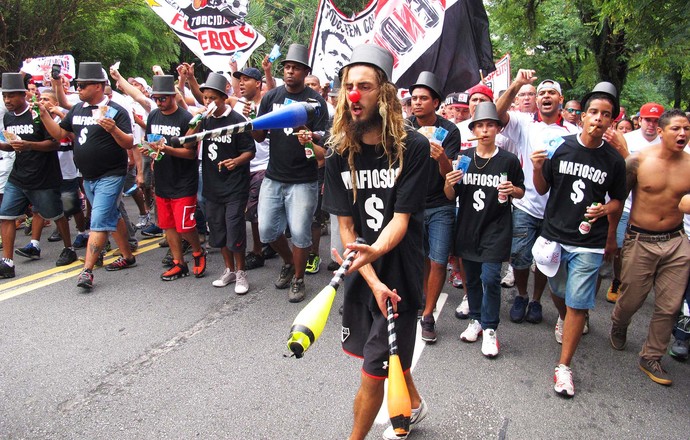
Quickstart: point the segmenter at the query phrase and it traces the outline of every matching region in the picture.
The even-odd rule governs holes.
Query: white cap
[[[557,272],[560,266],[561,250],[560,244],[546,239],[541,236],[537,238],[532,249],[532,253],[539,270],[548,277],[553,277]]]
[[[136,77],[132,80],[138,83],[143,87],[146,89],[147,87],[148,89],[148,85],[145,79],[141,77]]]
[[[561,87],[559,83],[553,80],[549,79],[545,79],[538,85],[536,90],[538,94],[542,89],[552,89],[556,91],[561,95],[562,95]]]

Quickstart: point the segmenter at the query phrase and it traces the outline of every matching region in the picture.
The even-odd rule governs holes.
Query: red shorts
[[[197,203],[197,197],[195,195],[174,199],[163,198],[156,196],[156,200],[158,221],[158,226],[162,229],[174,229],[180,233],[188,232],[194,230],[196,226],[195,212]]]

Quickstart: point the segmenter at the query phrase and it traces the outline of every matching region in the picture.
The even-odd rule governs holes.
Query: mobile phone
[[[59,64],[53,64],[52,67],[51,71],[51,75],[52,79],[59,79],[61,72],[61,65]]]

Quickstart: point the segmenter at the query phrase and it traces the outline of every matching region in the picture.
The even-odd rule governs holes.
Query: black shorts
[[[364,359],[362,370],[366,375],[376,379],[387,379],[388,372],[387,368],[389,357],[387,319],[378,309],[371,311],[367,305],[359,302],[346,301],[343,308],[342,329],[341,340],[343,349],[347,354]],[[403,371],[408,371],[411,367],[416,337],[417,317],[417,310],[400,313],[395,322],[398,349]]]
[[[246,245],[246,223],[244,215],[247,199],[234,199],[224,203],[213,202],[207,199],[205,203],[206,213],[206,219],[210,234],[209,239],[209,243],[212,247],[219,248],[226,246],[233,252],[244,252]]]
[[[245,220],[253,223],[258,223],[258,201],[262,182],[265,176],[266,170],[260,170],[250,174],[250,185],[247,206],[246,204]]]

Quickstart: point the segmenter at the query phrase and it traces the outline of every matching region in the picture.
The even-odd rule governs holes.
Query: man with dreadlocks
[[[394,59],[389,52],[375,45],[365,44],[354,48],[350,61],[340,72],[342,84],[329,145],[333,152],[326,160],[326,171],[323,209],[337,216],[342,243],[346,243],[346,252],[358,252],[345,283],[342,331],[342,345],[345,352],[363,359],[361,384],[354,402],[354,422],[350,439],[364,439],[371,427],[383,400],[388,360],[386,302],[389,298],[397,311],[396,326],[399,353],[412,404],[411,426],[425,418],[427,406],[416,390],[410,371],[415,342],[417,311],[422,305],[421,297],[424,268],[423,240],[424,210],[430,150],[428,141],[404,121],[395,86],[390,81]],[[398,439],[391,426],[384,433],[384,438]],[[361,236],[368,245],[354,243]],[[334,252],[334,259],[341,261],[339,256]]]

